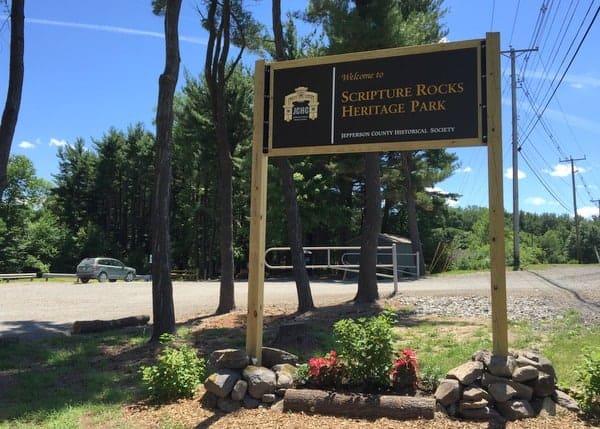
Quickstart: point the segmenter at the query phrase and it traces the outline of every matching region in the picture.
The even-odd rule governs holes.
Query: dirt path
[[[71,282],[24,282],[0,283],[0,336],[17,335],[32,338],[47,334],[68,332],[75,320],[111,319],[136,315],[152,315],[152,282],[137,281],[132,283],[123,282],[78,284]],[[559,266],[533,271],[507,271],[507,294],[510,299],[521,297],[544,297],[562,308],[572,307],[596,314],[600,314],[600,265],[595,265],[581,266]],[[488,272],[427,277],[414,281],[399,282],[399,296],[489,296],[490,276]],[[182,321],[198,316],[212,314],[217,306],[219,291],[219,282],[177,282],[173,283],[176,320]],[[351,300],[356,292],[357,283],[311,281],[311,287],[315,305],[322,306]],[[295,283],[291,281],[266,281],[265,286],[265,305],[276,305],[294,311],[297,304]],[[238,309],[245,310],[247,297],[247,282],[237,282],[235,292]],[[393,291],[393,283],[382,282],[379,289],[380,297],[388,297]]]

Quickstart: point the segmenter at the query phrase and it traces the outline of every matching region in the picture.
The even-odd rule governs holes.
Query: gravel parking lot
[[[68,333],[75,320],[112,319],[137,315],[152,315],[152,283],[146,281],[78,284],[73,282],[48,282],[12,281],[0,284],[0,337],[14,337],[33,338],[52,333]],[[550,267],[540,270],[507,271],[507,294],[509,319],[543,320],[558,316],[567,308],[578,308],[587,324],[600,324],[600,265],[577,266]],[[394,290],[392,282],[381,282],[379,289],[381,298],[398,300],[413,305],[418,313],[460,316],[489,316],[490,274],[480,273],[435,276],[399,282],[399,294],[393,298],[388,298]],[[173,282],[176,319],[180,321],[213,313],[217,307],[220,283],[214,281],[201,282]],[[351,300],[356,292],[356,283],[311,281],[311,288],[315,305],[320,306]],[[294,311],[297,303],[295,283],[291,281],[266,281],[265,286],[265,306],[274,305]],[[238,309],[245,309],[247,297],[247,282],[236,282],[236,302]]]

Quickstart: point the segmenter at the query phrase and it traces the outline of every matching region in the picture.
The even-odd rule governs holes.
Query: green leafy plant
[[[146,389],[150,398],[158,402],[163,402],[184,397],[192,397],[201,381],[205,377],[206,363],[204,359],[197,356],[196,351],[186,344],[171,346],[175,338],[172,334],[164,334],[160,336],[160,341],[164,348],[158,356],[156,365],[150,366],[142,366],[140,370],[142,375],[142,382]]]
[[[438,366],[424,366],[420,368],[419,381],[419,385],[420,389],[426,392],[434,392],[437,388],[439,386],[440,380],[444,378],[445,372]]]
[[[396,359],[392,365],[392,370],[390,371],[391,381],[394,388],[398,390],[402,390],[409,389],[414,391],[418,388],[419,372],[419,368],[415,352],[411,349],[405,349],[401,351],[400,356]]]
[[[361,318],[357,320],[349,319],[342,319],[334,324],[334,339],[338,347],[339,353],[345,364],[348,385],[378,388],[385,388],[389,386],[389,375],[393,356],[392,335],[392,317],[387,311],[377,316],[369,318]]]
[[[308,378],[309,367],[308,363],[304,363],[297,365],[296,375],[295,377],[295,381],[297,385],[305,385],[308,383],[309,377]]]
[[[341,383],[344,371],[344,366],[337,358],[337,354],[333,349],[326,357],[318,357],[309,359],[307,377],[309,383],[317,387],[330,387],[335,386]]]
[[[600,411],[600,348],[597,348],[585,353],[583,361],[577,368],[577,380],[582,389],[582,395],[579,401],[582,409],[589,412],[595,410]]]

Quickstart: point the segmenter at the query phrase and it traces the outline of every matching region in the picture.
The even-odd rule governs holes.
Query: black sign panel
[[[481,85],[479,77],[479,46],[458,49],[379,58],[284,68],[273,67],[271,147],[275,149],[315,146],[440,140],[476,139],[481,137],[479,89]]]

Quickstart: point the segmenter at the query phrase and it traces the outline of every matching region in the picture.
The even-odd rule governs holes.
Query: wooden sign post
[[[494,354],[508,354],[503,204],[501,115],[500,102],[500,42],[498,33],[488,33],[486,39],[374,51],[279,62],[268,65],[262,60],[256,62],[255,70],[248,294],[246,352],[260,362],[262,353],[267,183],[268,157],[279,156],[418,150],[487,145],[488,155],[492,320]]]

